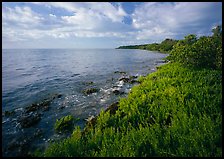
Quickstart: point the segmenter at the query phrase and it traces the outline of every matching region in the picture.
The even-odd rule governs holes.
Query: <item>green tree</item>
[[[207,36],[202,36],[198,40],[196,35],[192,34],[185,36],[184,40],[180,40],[173,48],[170,54],[167,58],[168,60],[181,63],[187,66],[199,67],[217,69],[221,69],[222,65],[222,32],[221,27],[216,27],[216,28],[211,31],[213,31],[213,35],[211,37]]]

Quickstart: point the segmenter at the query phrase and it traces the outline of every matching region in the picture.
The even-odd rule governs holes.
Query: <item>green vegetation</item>
[[[220,29],[214,29],[213,32],[213,36],[209,37],[203,36],[198,39],[197,39],[196,35],[191,34],[191,35],[186,36],[184,40],[181,40],[175,45],[170,53],[170,56],[167,58],[171,61],[178,62],[183,64],[186,66],[200,67],[204,67],[216,69],[221,69],[222,65],[222,33]]]
[[[140,49],[154,51],[159,51],[165,53],[169,53],[172,49],[174,45],[179,41],[177,40],[169,39],[165,39],[165,40],[160,43],[161,44],[156,43],[148,44],[141,45],[137,45],[121,46],[116,49]]]
[[[73,127],[73,122],[74,124],[75,118],[73,116],[69,115],[66,116],[61,118],[62,119],[57,119],[55,124],[54,127],[57,132],[62,132],[71,130],[75,127]]]
[[[221,34],[220,29],[214,28],[212,37],[202,37],[198,39],[195,35],[190,35],[179,41],[173,48],[169,57],[172,62],[159,67],[157,71],[137,80],[142,84],[133,87],[127,98],[121,98],[117,106],[118,109],[113,113],[109,111],[103,111],[97,116],[96,123],[88,126],[83,133],[77,126],[70,137],[62,141],[51,144],[42,155],[45,156],[56,156],[60,157],[79,156],[102,156],[107,157],[118,156],[140,156],[147,157],[151,156],[168,157],[222,157],[222,69],[221,71],[222,62],[220,59],[222,55]],[[203,61],[206,60],[206,65]]]

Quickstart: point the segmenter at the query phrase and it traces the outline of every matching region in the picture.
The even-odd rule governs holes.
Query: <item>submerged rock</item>
[[[121,95],[125,93],[126,92],[121,91],[117,89],[114,89],[112,92],[116,95]]]
[[[8,116],[6,117],[11,116],[15,114],[15,111],[13,110],[11,111],[5,111],[3,115]]]
[[[72,75],[70,76],[72,77],[79,76],[81,74],[74,74]]]
[[[82,93],[86,95],[87,95],[98,92],[100,90],[96,88],[89,88],[82,91]]]
[[[105,112],[109,111],[111,115],[114,115],[118,109],[118,106],[119,102],[116,102],[112,104],[105,110]]]
[[[62,96],[63,95],[59,94],[58,93],[57,98],[61,98]]]
[[[61,98],[63,96],[60,94],[55,94],[53,95],[49,98],[45,99],[42,101],[38,103],[33,103],[32,105],[25,108],[26,112],[25,110],[26,113],[37,111],[39,110],[48,111],[50,107],[51,102],[55,99],[57,98]]]
[[[93,85],[95,83],[92,81],[86,81],[88,82],[83,82],[84,85]]]
[[[26,114],[18,119],[18,121],[20,124],[22,128],[27,128],[32,126],[38,123],[41,119],[40,115],[41,117],[41,115],[37,113],[33,113],[29,114],[28,115]]]
[[[123,77],[119,78],[119,81],[129,82],[129,78],[127,77]]]
[[[85,134],[90,128],[95,126],[96,125],[98,116],[96,116],[94,117],[93,115],[88,118],[84,120],[88,121],[86,123],[86,125],[82,133],[83,134]]]
[[[116,71],[114,73],[124,74],[128,74],[126,72],[122,71]]]
[[[126,83],[131,83],[131,84],[139,82],[136,80],[134,80],[138,77],[136,76],[125,76],[127,77],[122,77],[117,80],[122,81]]]
[[[39,137],[43,135],[43,130],[39,129],[36,129],[36,130],[33,135],[34,139],[36,137]]]
[[[137,84],[141,83],[137,80],[133,80],[135,79],[131,80],[129,83],[133,84],[137,83]]]

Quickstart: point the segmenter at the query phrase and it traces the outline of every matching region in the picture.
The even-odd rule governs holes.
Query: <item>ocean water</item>
[[[50,141],[66,137],[66,135],[54,133],[54,124],[57,119],[69,114],[81,119],[76,124],[82,128],[85,126],[85,119],[91,116],[96,116],[101,110],[105,110],[109,105],[116,101],[121,97],[125,97],[134,84],[125,83],[118,79],[127,76],[136,76],[147,75],[155,70],[156,65],[160,64],[162,58],[168,55],[156,52],[152,52],[143,50],[115,49],[26,49],[2,49],[2,112],[9,111],[14,111],[14,115],[2,116],[2,148],[3,156],[25,156],[27,152],[40,147],[44,148],[48,145]],[[22,128],[18,121],[19,118],[24,112],[25,107],[32,105],[33,103],[37,103],[49,98],[55,94],[61,94],[62,96],[53,100],[50,104],[50,110],[41,112],[41,120],[36,124],[28,128]],[[99,89],[99,92],[88,95],[85,95],[81,92],[88,87],[94,87]],[[116,88],[126,93],[121,95],[117,95],[112,92]],[[33,134],[41,129],[41,136],[33,138]],[[116,73],[116,71],[124,72],[126,73]],[[18,144],[25,141],[24,145]],[[91,81],[93,84],[86,84]]]

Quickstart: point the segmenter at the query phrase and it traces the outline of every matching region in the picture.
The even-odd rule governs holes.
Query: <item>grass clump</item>
[[[75,119],[72,115],[67,115],[67,116],[60,118],[62,119],[57,119],[55,124],[54,127],[56,132],[62,132],[72,130],[74,128],[74,124],[73,126]]]

